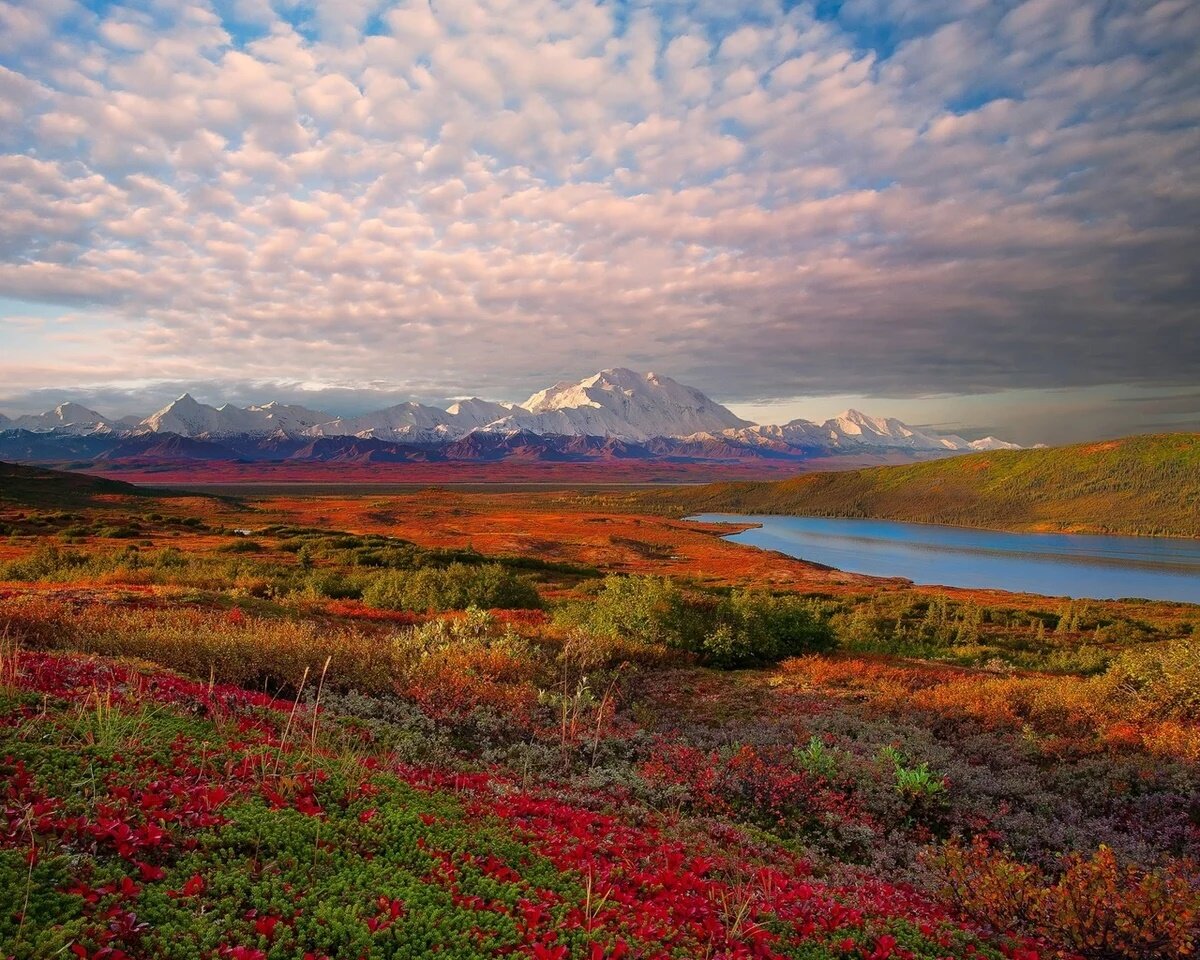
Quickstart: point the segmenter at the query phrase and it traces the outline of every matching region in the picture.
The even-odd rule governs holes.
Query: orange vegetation
[[[1153,715],[1143,716],[1113,689],[1108,679],[1026,672],[1009,675],[928,663],[901,663],[892,658],[811,656],[786,661],[770,681],[774,688],[855,692],[882,709],[902,713],[917,710],[940,716],[971,718],[989,727],[1025,731],[1045,754],[1099,750],[1120,752],[1134,747],[1161,756],[1200,761],[1200,728],[1194,723],[1165,719]]]

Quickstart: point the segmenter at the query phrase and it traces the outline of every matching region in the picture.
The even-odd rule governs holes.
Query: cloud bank
[[[67,0],[0,3],[0,375],[12,395],[55,384],[135,393],[153,381],[277,382],[442,397],[469,391],[514,399],[555,380],[614,365],[659,369],[729,402],[840,393],[899,397],[1118,384],[1189,384],[1200,367],[1200,59],[1200,6],[1186,0],[847,0],[841,3],[595,3],[570,0],[233,0],[86,6]]]

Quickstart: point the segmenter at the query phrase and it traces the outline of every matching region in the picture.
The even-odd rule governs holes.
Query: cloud
[[[288,4],[135,3],[94,13],[67,0],[0,5],[0,297],[61,306],[71,330],[95,329],[84,341],[57,339],[50,319],[0,358],[0,380],[26,392],[48,383],[102,387],[149,375],[157,381],[321,382],[436,397],[475,391],[510,397],[604,365],[655,366],[731,401],[852,392],[885,396],[1193,381],[1200,362],[1200,287],[1194,267],[1200,209],[1198,160],[1200,7],[1145,0],[936,3],[849,0],[834,18],[812,4],[649,4],[619,9],[582,0],[478,0]]]

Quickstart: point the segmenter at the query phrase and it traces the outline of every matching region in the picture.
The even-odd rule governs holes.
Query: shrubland
[[[1,956],[272,958],[451,956],[613,960],[636,957],[886,958],[1183,958],[1195,953],[1200,898],[1200,689],[1195,610],[1147,605],[1011,599],[915,589],[798,590],[777,582],[739,583],[602,570],[580,563],[271,521],[239,506],[190,517],[171,500],[137,516],[79,499],[69,509],[8,511],[0,565],[0,951]]]
[[[491,607],[537,607],[540,603],[535,589],[520,571],[538,570],[538,564],[490,559],[470,552],[423,550],[410,543],[383,538],[333,537],[285,537],[272,553],[258,540],[234,536],[210,552],[192,554],[172,545],[131,545],[119,550],[83,550],[51,544],[39,546],[23,557],[0,564],[0,580],[53,583],[124,583],[190,587],[270,598],[366,599],[369,605],[382,609],[436,610],[461,609],[473,603]]]

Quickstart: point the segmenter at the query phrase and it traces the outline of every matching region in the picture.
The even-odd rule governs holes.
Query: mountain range
[[[839,453],[906,452],[918,458],[1018,447],[993,437],[970,441],[958,436],[925,432],[893,418],[874,418],[853,410],[820,423],[799,419],[780,425],[759,425],[743,419],[697,390],[664,376],[618,368],[605,370],[578,382],[559,382],[518,405],[471,398],[443,408],[410,402],[355,416],[337,416],[297,405],[274,402],[246,407],[205,405],[186,393],[147,417],[110,418],[77,402],[66,402],[43,414],[0,419],[0,459],[34,462],[143,459],[169,460],[328,461],[381,462],[517,459],[551,460],[672,458],[682,460],[802,459]]]

